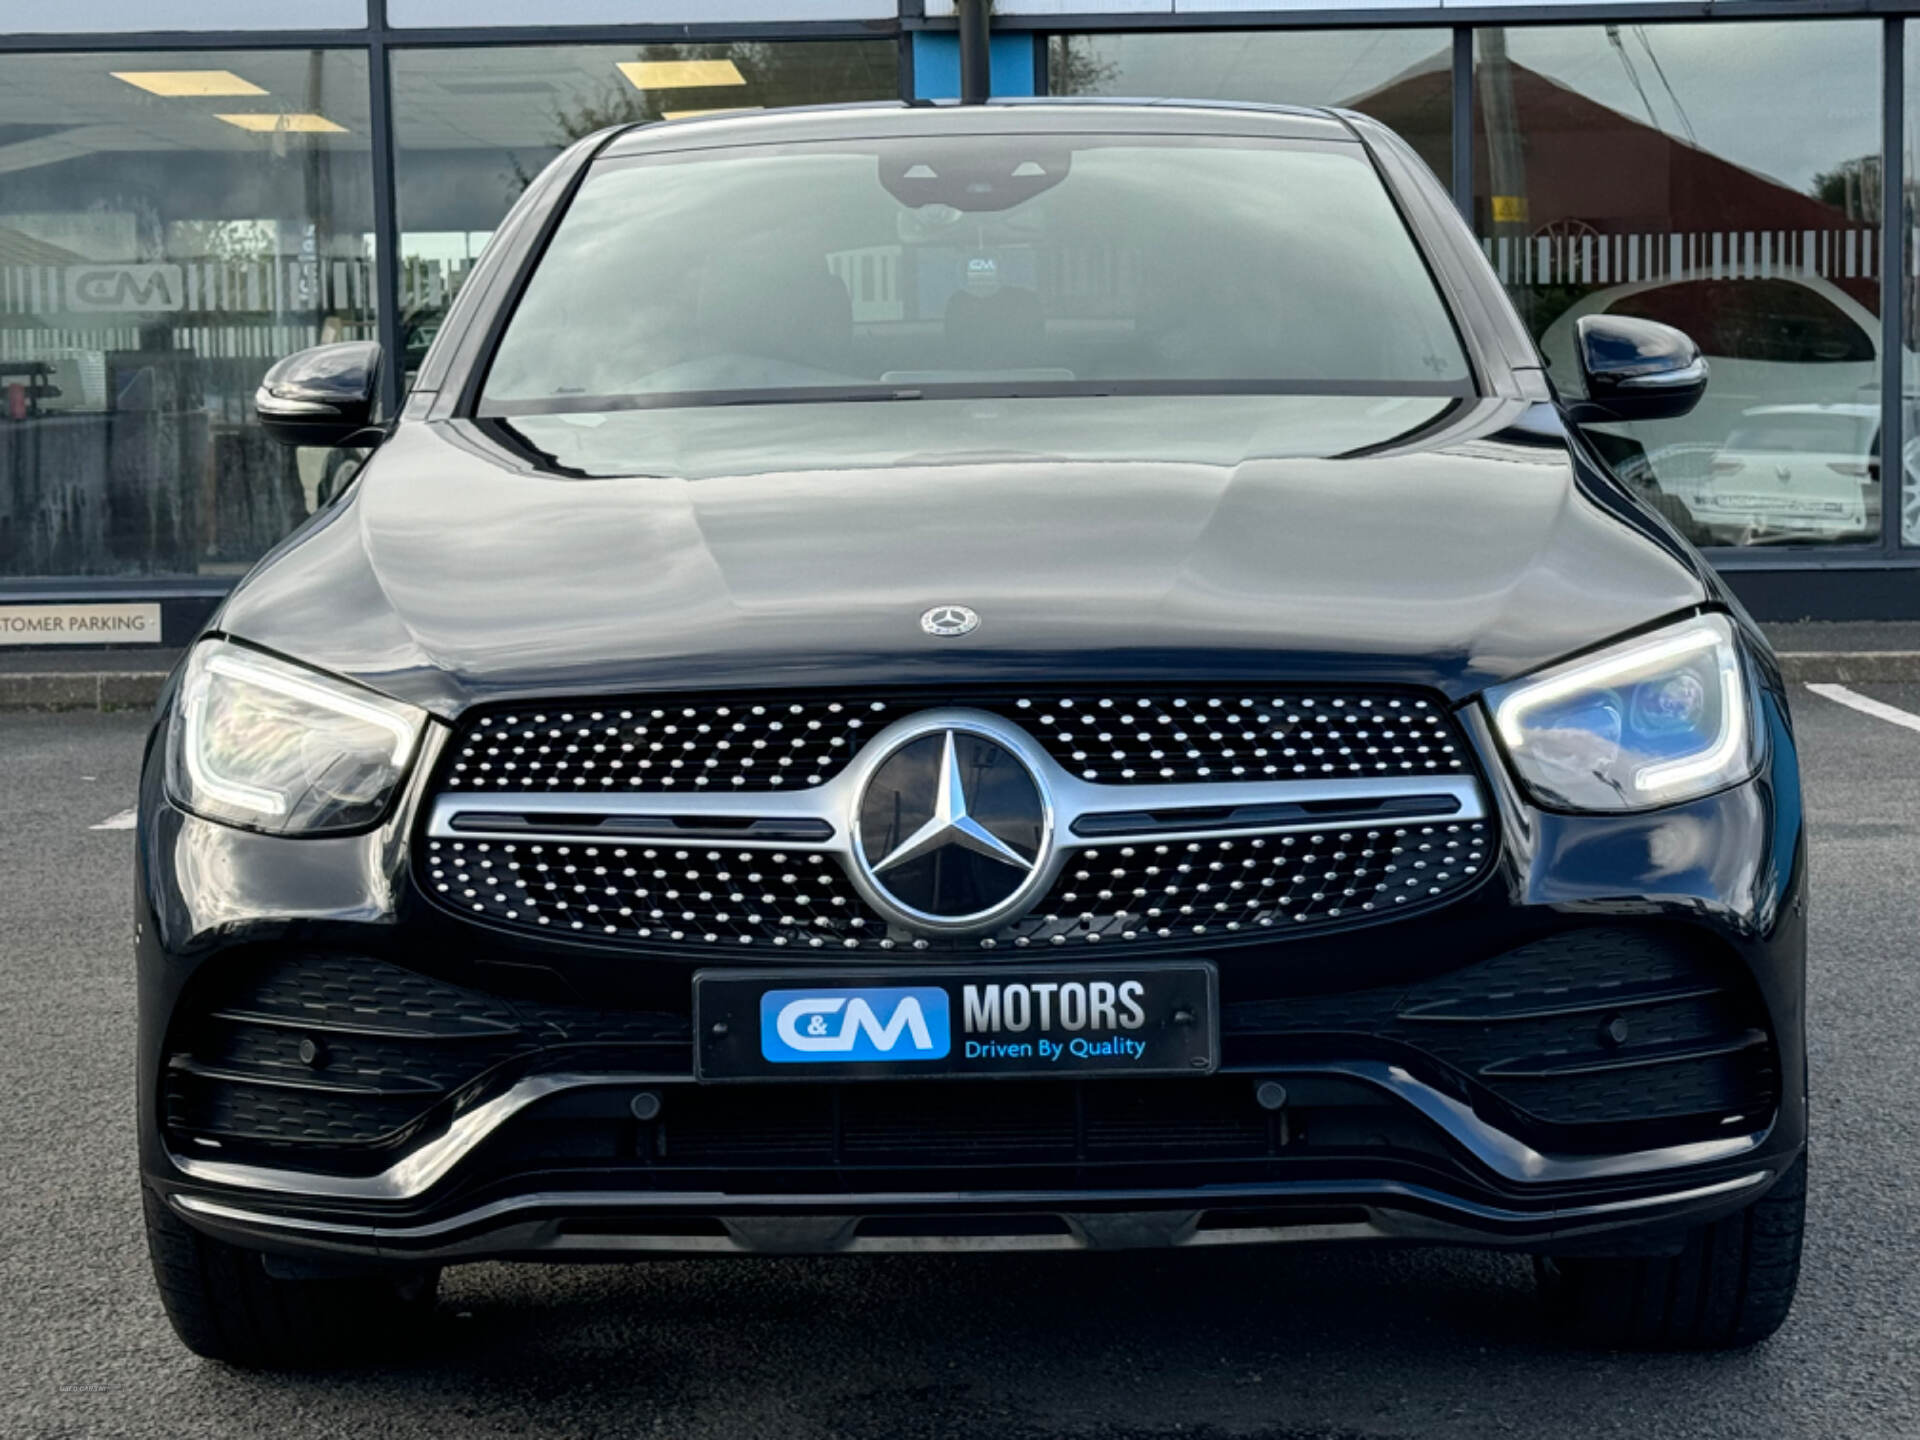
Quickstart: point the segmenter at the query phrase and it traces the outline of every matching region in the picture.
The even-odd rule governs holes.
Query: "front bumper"
[[[1568,1253],[1664,1253],[1678,1250],[1684,1230],[1750,1204],[1780,1175],[1778,1168],[1762,1166],[1669,1186],[1503,1206],[1437,1187],[1390,1180],[1300,1181],[1203,1191],[1146,1189],[1093,1196],[1078,1190],[981,1191],[950,1195],[879,1191],[824,1197],[766,1194],[666,1195],[645,1191],[530,1191],[423,1219],[371,1216],[333,1217],[277,1200],[177,1189],[169,1197],[176,1210],[197,1227],[253,1249],[415,1265],[491,1259],[621,1258],[645,1255],[812,1254],[1169,1248],[1343,1240],[1410,1240]]]
[[[171,807],[150,764],[140,823],[141,1139],[144,1178],[195,1226],[268,1250],[361,1260],[697,1253],[1093,1248],[1375,1238],[1450,1240],[1565,1253],[1671,1248],[1680,1231],[1757,1199],[1805,1145],[1804,858],[1797,773],[1783,702],[1763,695],[1770,759],[1755,781],[1693,804],[1637,817],[1561,817],[1534,810],[1486,763],[1500,811],[1499,859],[1473,893],[1429,914],[1220,952],[1223,1070],[1207,1080],[1046,1082],[925,1085],[714,1087],[694,1083],[685,1017],[692,961],[624,956],[499,934],[446,915],[416,891],[407,861],[417,790],[384,831],[327,841],[283,841],[208,824]],[[193,1027],[245,977],[294,957],[390,969],[479,1000],[457,1004],[500,1042],[479,1071],[448,1070],[431,1096],[376,1134],[327,1133],[329,1110],[249,1103],[237,1133],[233,1110],[191,1108],[221,1084],[219,1056],[194,1051]],[[1682,968],[1647,973],[1671,992],[1631,1013],[1657,1043],[1700,1005],[1712,1006],[1716,1056],[1678,1056],[1666,1069],[1610,1073],[1583,1050],[1603,1012],[1572,1007],[1580,1023],[1488,1058],[1467,1042],[1492,1021],[1422,1027],[1410,1019],[1522,953],[1575,955],[1625,938],[1705,977],[1689,999]],[[1567,1089],[1540,1058],[1571,1050],[1584,1088]],[[1262,1081],[1287,1092],[1280,1109],[1258,1108]],[[808,957],[795,973],[858,969]],[[1525,1023],[1569,1026],[1535,1002]]]

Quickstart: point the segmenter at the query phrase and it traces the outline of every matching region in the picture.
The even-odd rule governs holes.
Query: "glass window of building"
[[[1061,96],[1174,97],[1342,107],[1362,112],[1397,130],[1443,180],[1451,174],[1451,32],[1440,29],[1378,29],[1366,31],[1311,31],[1076,34],[1053,36],[1049,44],[1047,82],[1050,93]]]
[[[251,416],[252,393],[272,360],[313,343],[376,335],[367,72],[363,54],[331,51],[174,52],[0,55],[0,578],[99,575],[227,576],[241,571],[314,509],[342,479],[342,456],[283,450],[266,440]]]
[[[1727,23],[1487,29],[1476,32],[1475,231],[1546,354],[1556,386],[1578,392],[1574,337],[1579,317],[1597,312],[1646,317],[1686,329],[1709,359],[1712,375],[1704,402],[1684,419],[1593,430],[1617,469],[1696,542],[1721,545],[1840,544],[1878,539],[1880,524],[1880,27],[1874,22]]]
[[[297,12],[255,0],[69,0],[62,5],[14,5],[0,12],[0,33],[31,35],[125,35],[130,43],[138,43],[137,37],[154,32],[217,33],[301,28],[311,30],[362,29],[368,22],[368,0],[302,0]]]
[[[891,40],[514,47],[396,51],[392,57],[406,373],[416,370],[450,301],[507,209],[545,165],[570,142],[609,125],[732,110],[898,97],[898,50]]]
[[[1920,25],[1910,20],[1905,28],[1904,194],[1905,310],[1903,318],[1903,391],[1905,401],[1900,544],[1920,548],[1920,397],[1920,293],[1920,207],[1915,204],[1920,192],[1920,145],[1915,144],[1920,132]]]

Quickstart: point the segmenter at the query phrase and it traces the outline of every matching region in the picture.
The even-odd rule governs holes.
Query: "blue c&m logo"
[[[806,990],[774,990],[763,993],[760,1005],[761,1051],[766,1060],[779,1063],[934,1060],[948,1056],[950,1044],[949,998],[945,990],[935,986]]]

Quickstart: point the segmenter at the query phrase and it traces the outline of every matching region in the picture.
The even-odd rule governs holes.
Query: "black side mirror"
[[[1689,336],[1672,327],[1645,319],[1597,314],[1581,317],[1577,323],[1577,355],[1586,393],[1584,400],[1567,401],[1567,414],[1577,423],[1654,420],[1680,417],[1691,411],[1705,393],[1709,365]]]
[[[267,372],[254,397],[255,411],[265,431],[280,443],[296,446],[333,447],[372,440],[362,435],[373,426],[377,407],[381,349],[377,342],[356,341],[313,347],[280,360]]]

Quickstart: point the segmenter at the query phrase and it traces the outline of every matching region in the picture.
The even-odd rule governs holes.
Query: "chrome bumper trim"
[[[368,1176],[342,1176],[168,1154],[176,1169],[193,1179],[246,1189],[324,1199],[406,1201],[426,1193],[496,1131],[529,1106],[554,1094],[585,1088],[688,1082],[685,1075],[552,1073],[526,1077],[499,1094],[456,1116],[441,1135],[420,1145],[384,1170]]]
[[[172,1196],[174,1207],[189,1217],[327,1241],[418,1248],[479,1226],[493,1235],[465,1247],[476,1254],[539,1251],[726,1253],[842,1253],[956,1250],[1106,1249],[1099,1237],[1118,1233],[1172,1246],[1473,1234],[1486,1225],[1551,1230],[1734,1195],[1765,1183],[1774,1172],[1763,1169],[1704,1185],[1624,1199],[1527,1211],[1488,1205],[1429,1188],[1384,1181],[1286,1182],[1263,1186],[1210,1187],[1203,1192],[1138,1190],[1099,1195],[1100,1201],[1170,1207],[1142,1213],[1143,1223],[1127,1226],[1128,1212],[1076,1212],[1091,1199],[1085,1192],[959,1192],[741,1196],[714,1192],[540,1192],[497,1200],[437,1221],[399,1226],[334,1222],[255,1210],[188,1193]],[[1068,1234],[858,1236],[857,1225],[866,1215],[956,1203],[1055,1215],[1066,1224]],[[1232,1216],[1219,1203],[1230,1199],[1347,1203],[1367,1210],[1368,1220],[1354,1223],[1198,1228],[1202,1215]],[[689,1210],[717,1211],[728,1234],[705,1236],[649,1232],[643,1219],[629,1232],[570,1236],[561,1221],[593,1212]],[[751,1212],[769,1210],[846,1217],[815,1230],[816,1243],[770,1250],[753,1242]],[[1457,1222],[1396,1215],[1421,1207],[1459,1216]],[[544,1220],[523,1217],[539,1210],[557,1213]]]
[[[1400,1066],[1378,1061],[1300,1063],[1246,1071],[1247,1075],[1311,1075],[1353,1079],[1376,1086],[1417,1109],[1488,1170],[1505,1181],[1527,1184],[1575,1183],[1633,1176],[1727,1160],[1755,1151],[1770,1133],[1765,1129],[1703,1141],[1613,1155],[1567,1156],[1544,1153],[1484,1121],[1464,1102],[1416,1078]],[[489,1137],[531,1104],[563,1091],[599,1087],[677,1085],[692,1083],[686,1075],[608,1074],[547,1074],[528,1077],[453,1119],[446,1131],[372,1176],[343,1176],[168,1154],[175,1168],[190,1179],[242,1189],[315,1198],[397,1202],[419,1198],[446,1176]]]

